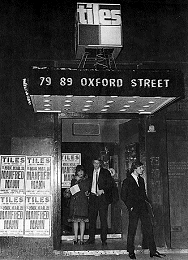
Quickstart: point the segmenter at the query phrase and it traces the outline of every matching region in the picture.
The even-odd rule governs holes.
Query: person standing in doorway
[[[84,168],[81,164],[76,166],[75,176],[72,180],[70,190],[71,194],[70,203],[70,216],[68,220],[69,222],[73,222],[74,234],[74,239],[73,244],[78,244],[78,230],[80,225],[80,244],[83,245],[84,243],[85,223],[89,221],[88,218],[88,199],[90,183],[85,173]]]
[[[136,161],[131,164],[130,174],[123,182],[121,192],[121,198],[127,207],[129,212],[129,221],[127,241],[127,250],[131,259],[136,259],[134,243],[138,221],[140,219],[142,227],[143,234],[147,241],[150,252],[150,257],[158,257],[160,258],[166,255],[157,252],[156,245],[154,239],[153,228],[152,224],[147,205],[151,206],[149,200],[146,194],[145,185],[144,179],[141,176],[144,171],[142,162]]]
[[[98,213],[99,213],[100,220],[101,226],[101,232],[100,236],[101,236],[102,245],[105,246],[107,245],[107,240],[108,222],[107,224],[108,208],[109,205],[112,201],[112,194],[111,190],[113,186],[112,178],[110,172],[106,169],[101,166],[101,162],[98,158],[93,160],[93,171],[90,177],[90,189],[91,187],[89,198],[89,239],[85,242],[88,244],[94,244],[95,242],[96,224]]]

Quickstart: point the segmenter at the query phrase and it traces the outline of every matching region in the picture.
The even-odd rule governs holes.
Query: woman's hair
[[[83,166],[81,165],[77,165],[76,167],[75,176],[77,176],[79,171],[82,170],[84,173],[84,178],[86,175],[85,170]]]

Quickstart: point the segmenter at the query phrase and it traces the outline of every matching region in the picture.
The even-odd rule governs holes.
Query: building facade
[[[188,6],[185,1],[160,1],[144,0],[141,5],[138,0],[132,1],[119,1],[121,8],[123,46],[115,61],[118,70],[177,70],[183,72],[183,82],[180,88],[185,90],[184,97],[165,106],[151,114],[126,113],[103,114],[84,117],[80,114],[71,114],[34,112],[33,105],[29,105],[23,85],[24,79],[30,77],[31,68],[35,66],[39,68],[46,67],[77,69],[81,60],[76,58],[75,44],[75,16],[77,5],[71,1],[41,1],[34,3],[27,0],[24,4],[20,1],[2,4],[0,20],[2,25],[1,36],[2,46],[0,51],[1,61],[0,75],[1,79],[0,104],[0,143],[1,169],[10,163],[14,156],[24,157],[28,164],[30,159],[51,158],[50,170],[51,178],[50,186],[46,186],[46,197],[42,199],[50,198],[50,204],[46,201],[45,205],[49,210],[45,229],[47,233],[37,234],[39,228],[35,226],[36,232],[26,234],[27,225],[25,225],[18,235],[13,235],[11,226],[4,226],[0,236],[2,250],[15,254],[22,250],[44,254],[56,250],[63,250],[62,234],[66,209],[62,195],[65,187],[62,187],[62,154],[72,154],[81,153],[83,163],[90,169],[92,156],[88,151],[99,153],[102,157],[109,156],[110,164],[117,171],[116,182],[120,190],[122,181],[126,176],[126,171],[132,159],[138,157],[144,162],[146,169],[147,193],[153,204],[155,219],[154,229],[156,238],[157,246],[171,248],[188,248],[186,237],[188,233],[187,216],[188,211],[187,174],[187,141],[186,137],[188,124],[187,97],[187,74],[188,70],[187,61],[187,26]],[[126,240],[127,228],[127,212],[124,205],[120,203],[111,209],[110,228],[112,234],[120,234],[122,239]],[[16,194],[1,190],[1,210],[9,204],[11,196],[15,199]],[[30,197],[41,199],[42,193],[34,193],[26,189],[20,196],[25,202]],[[27,167],[49,167],[48,163],[41,166],[39,160]],[[79,124],[85,127],[84,133],[80,134]],[[3,204],[3,198],[9,198],[9,202]],[[37,206],[31,203],[22,207]],[[2,214],[1,222],[7,218]],[[3,176],[1,171],[1,186],[3,182]],[[114,1],[101,1],[106,4]],[[140,232],[136,238],[140,239]],[[70,226],[64,231],[69,231]],[[42,206],[39,202],[37,207]]]

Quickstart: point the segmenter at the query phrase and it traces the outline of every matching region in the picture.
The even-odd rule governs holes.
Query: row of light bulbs
[[[51,111],[51,104],[48,102],[52,101],[48,98],[50,98],[50,95],[44,95],[44,110],[47,111]],[[89,110],[92,105],[90,104],[94,102],[94,101],[90,99],[85,101],[88,104],[85,104],[83,109],[81,110],[84,112],[89,111]],[[116,101],[112,100],[108,100],[101,111],[102,112],[106,112],[110,108],[110,104],[114,103]],[[67,98],[71,98],[74,96],[72,95],[67,95],[66,97],[67,99],[65,101],[66,104],[64,106],[66,111],[67,110],[70,108],[71,104],[69,103],[73,102],[69,99]],[[138,112],[145,112],[145,109],[150,107],[150,105],[155,103],[154,101],[150,101],[147,103],[149,103],[148,105],[144,105],[143,107],[144,109],[139,109]],[[125,112],[131,105],[124,105],[122,109],[118,110],[121,112]],[[130,100],[126,102],[130,104],[136,102],[136,100]],[[88,96],[88,98],[95,98],[95,96]],[[111,98],[116,98],[119,96],[111,96]],[[134,97],[132,98],[136,98],[138,97]]]

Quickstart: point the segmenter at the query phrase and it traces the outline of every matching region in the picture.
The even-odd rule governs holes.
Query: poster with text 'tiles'
[[[28,237],[50,237],[51,235],[51,196],[47,196],[35,195],[36,196],[30,195],[32,196],[28,195],[26,197],[26,201],[25,222],[25,236]]]
[[[52,168],[51,170],[52,164],[51,166],[52,158],[49,156],[27,156],[26,159],[26,179],[25,177],[26,185],[26,194],[49,194],[51,191],[51,176]]]
[[[0,157],[0,194],[24,194],[25,192],[25,168],[26,158],[25,156],[11,155],[3,155],[1,156]]]
[[[25,196],[21,195],[15,195],[9,196],[11,195],[0,195],[0,236],[23,236],[24,218],[24,212]]]
[[[81,164],[81,153],[62,153],[62,188],[66,188],[70,187],[72,178],[75,173],[75,169],[77,165]]]

